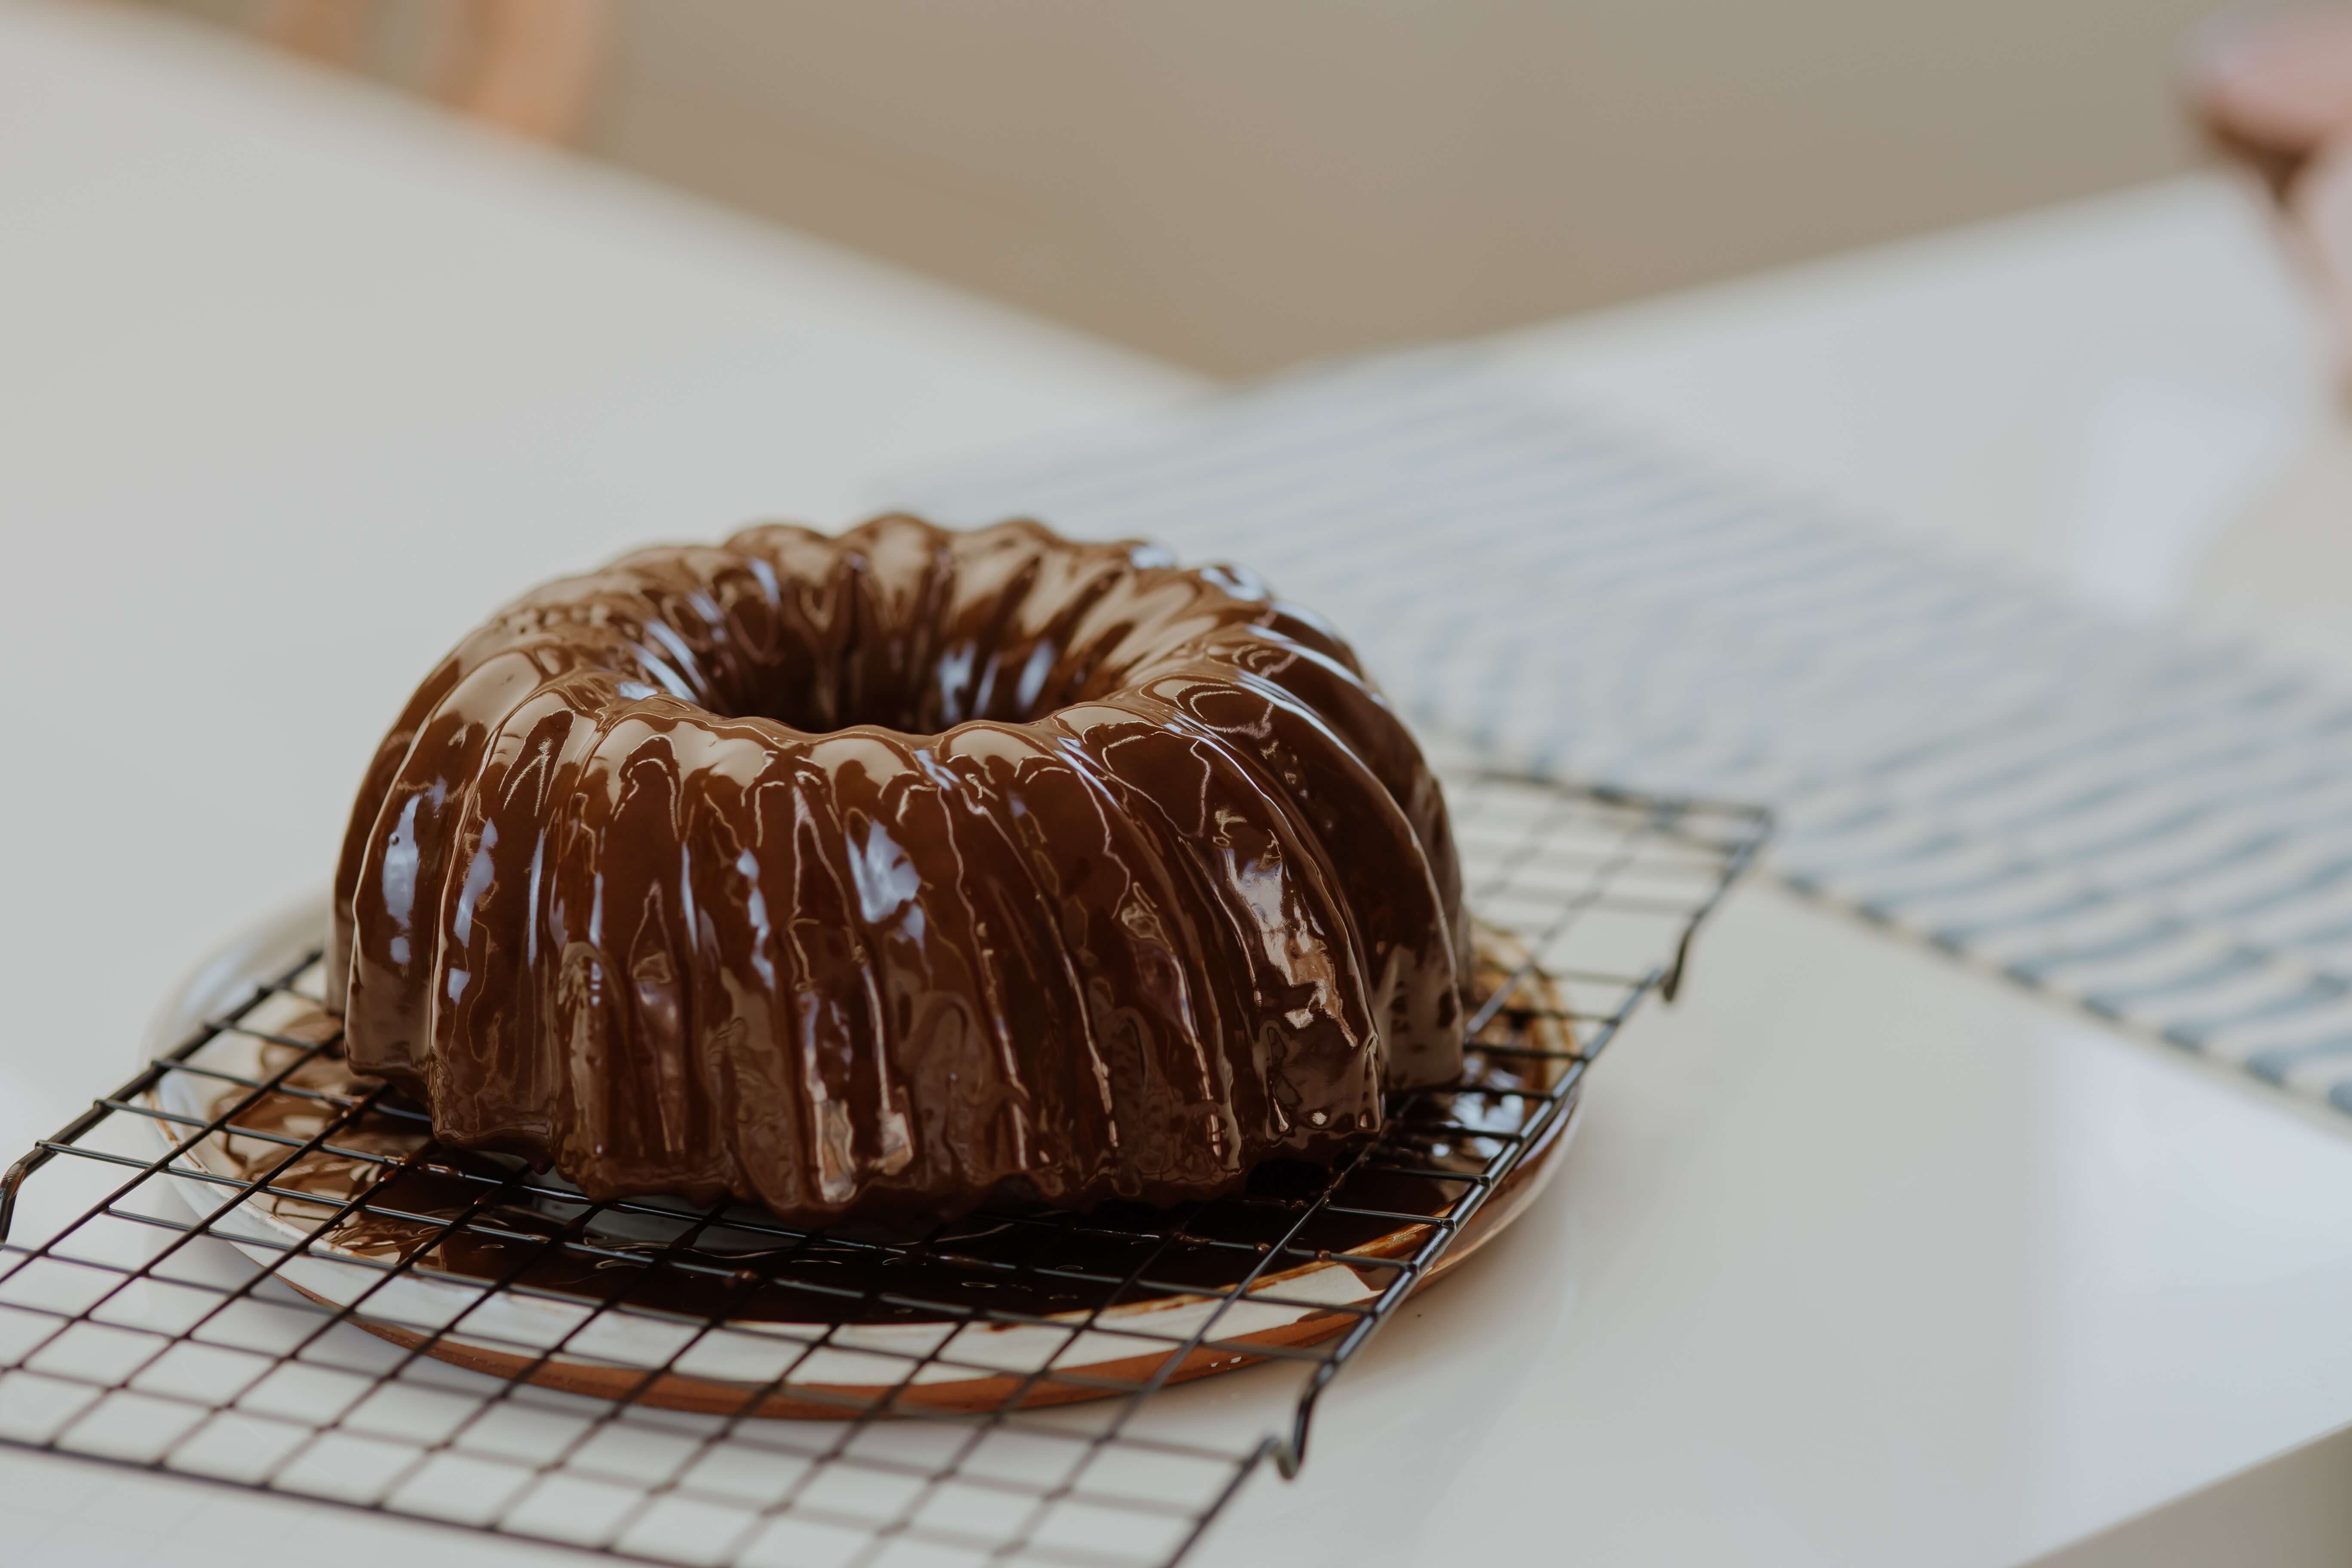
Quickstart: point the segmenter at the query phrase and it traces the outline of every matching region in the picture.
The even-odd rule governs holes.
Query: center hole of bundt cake
[[[767,718],[804,731],[820,733],[860,726],[874,726],[912,734],[932,734],[973,719],[1026,723],[1068,702],[1068,679],[1054,679],[1060,649],[1050,640],[1013,648],[991,647],[970,639],[928,651],[880,639],[850,647],[833,668],[757,671],[730,716]]]

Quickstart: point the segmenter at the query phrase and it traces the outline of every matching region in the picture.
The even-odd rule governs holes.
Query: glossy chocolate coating
[[[1382,1089],[1444,1081],[1459,1071],[1467,934],[1442,799],[1412,742],[1332,631],[1232,569],[1180,570],[1148,546],[1069,542],[1027,521],[960,534],[894,516],[835,537],[768,525],[714,547],[656,548],[529,594],[466,639],[426,679],[382,745],[358,797],[339,868],[329,965],[353,1066],[421,1100],[444,1142],[522,1154],[600,1197],[657,1193],[760,1202],[788,1220],[961,1213],[999,1194],[1082,1208],[1116,1196],[1157,1204],[1236,1192],[1264,1157],[1325,1159],[1378,1129]]]

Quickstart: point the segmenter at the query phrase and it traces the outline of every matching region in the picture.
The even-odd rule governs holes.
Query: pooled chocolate
[[[769,525],[714,546],[653,549],[529,594],[464,640],[425,681],[379,750],[357,799],[338,872],[329,971],[352,1065],[420,1100],[445,1142],[522,1154],[599,1198],[657,1193],[759,1202],[791,1222],[962,1213],[996,1195],[1081,1209],[1114,1197],[1160,1204],[1236,1193],[1263,1158],[1328,1159],[1378,1130],[1382,1090],[1446,1081],[1459,1070],[1468,936],[1442,798],[1413,742],[1331,630],[1232,569],[1181,570],[1146,546],[1070,542],[1025,521],[961,534],[893,516],[835,537]]]

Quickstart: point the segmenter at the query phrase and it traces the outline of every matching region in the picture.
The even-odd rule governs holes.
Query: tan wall
[[[2133,181],[2179,167],[2190,152],[2168,91],[2174,37],[2210,0],[615,0],[614,34],[583,140],[597,154],[1192,364],[1232,374],[1383,343],[1477,331]],[[444,10],[459,0],[366,0],[379,13]],[[273,0],[164,0],[218,16]]]
[[[1475,331],[2128,182],[2178,167],[2189,152],[2168,91],[2173,39],[2211,0],[1585,0],[1547,5],[1478,0],[1201,0],[1146,5],[1107,0],[623,0],[621,47],[589,144],[609,157],[1192,363],[1237,373],[1367,345]]]

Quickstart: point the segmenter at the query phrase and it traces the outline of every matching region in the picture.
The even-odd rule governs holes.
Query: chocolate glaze
[[[1181,570],[1148,546],[1069,542],[1028,521],[960,534],[892,516],[836,537],[767,525],[715,546],[653,549],[529,594],[464,640],[425,680],[381,746],[358,797],[338,870],[329,974],[353,1064],[425,1105],[443,1142],[550,1164],[593,1198],[671,1192],[702,1204],[730,1194],[794,1222],[965,1213],[994,1194],[1081,1209],[1114,1198],[1158,1205],[1237,1193],[1264,1159],[1324,1161],[1378,1129],[1382,1089],[1444,1082],[1459,1072],[1468,935],[1442,797],[1411,739],[1333,632],[1234,569]]]
[[[339,1022],[324,1012],[272,1026],[276,1041],[259,1044],[259,1077],[284,1086],[255,1097],[236,1084],[222,1086],[209,1109],[228,1129],[198,1160],[223,1175],[268,1183],[273,1213],[315,1234],[311,1245],[443,1274],[712,1321],[814,1323],[948,1321],[976,1309],[1032,1316],[1087,1312],[1177,1293],[1232,1289],[1281,1243],[1272,1271],[1303,1266],[1319,1253],[1382,1258],[1412,1252],[1424,1228],[1397,1216],[1445,1215],[1468,1189],[1424,1172],[1486,1173],[1506,1137],[1521,1132],[1565,1069],[1572,1040],[1558,1017],[1503,1010],[1471,1046],[1458,1087],[1408,1097],[1373,1150],[1293,1237],[1300,1205],[1330,1182],[1327,1171],[1291,1161],[1259,1164],[1243,1193],[1174,1215],[1115,1202],[1085,1219],[992,1208],[928,1234],[852,1224],[821,1236],[781,1235],[764,1215],[730,1214],[680,1238],[698,1215],[667,1225],[618,1210],[594,1215],[535,1184],[519,1183],[511,1158],[446,1147],[430,1138],[423,1116],[352,1070],[340,1047],[292,1044],[333,1039]],[[1478,986],[1483,994],[1516,969],[1482,957]],[[1148,1260],[1150,1288],[1120,1284]],[[1558,1005],[1539,976],[1531,1001]],[[320,1138],[320,1145],[296,1153],[288,1142]]]

